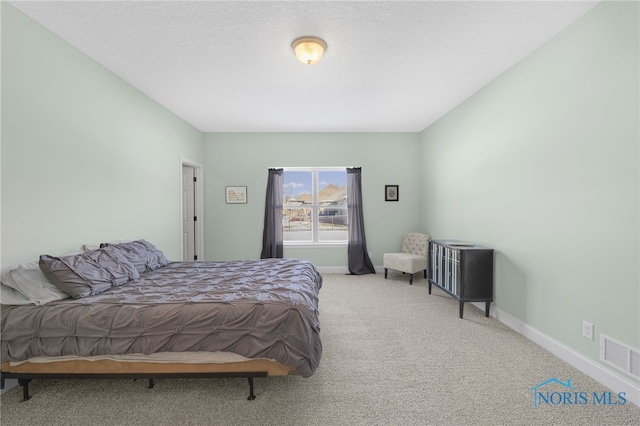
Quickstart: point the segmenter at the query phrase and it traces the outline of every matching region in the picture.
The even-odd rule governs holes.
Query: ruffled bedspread
[[[20,361],[39,356],[53,357],[70,355],[85,356],[131,354],[151,354],[161,352],[231,352],[250,358],[268,358],[296,368],[303,377],[310,377],[319,365],[322,349],[318,311],[318,296],[323,279],[311,262],[297,259],[267,259],[255,261],[202,262],[176,262],[156,270],[141,274],[139,279],[90,297],[57,301],[42,305],[24,305],[2,310],[1,362]]]

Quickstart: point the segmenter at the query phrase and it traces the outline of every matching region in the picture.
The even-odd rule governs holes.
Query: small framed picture
[[[399,199],[399,186],[397,185],[385,185],[385,201],[398,201]]]
[[[226,204],[247,204],[247,186],[227,186],[225,189]]]

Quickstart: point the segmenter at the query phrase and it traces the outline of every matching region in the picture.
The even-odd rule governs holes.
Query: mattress
[[[269,359],[293,368],[304,377],[312,376],[319,364],[322,352],[318,306],[318,297],[323,279],[310,261],[295,259],[266,259],[254,261],[204,262],[175,262],[161,268],[141,274],[138,279],[89,297],[62,300],[40,305],[22,305],[3,309],[1,323],[2,336],[0,356],[3,362],[19,362],[38,357],[88,357],[121,355],[193,352],[227,352],[251,359]]]

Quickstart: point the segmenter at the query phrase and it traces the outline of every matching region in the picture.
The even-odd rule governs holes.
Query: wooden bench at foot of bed
[[[92,361],[88,360],[70,360],[40,363],[26,362],[12,367],[8,361],[1,364],[2,373],[69,374],[125,374],[184,373],[235,373],[266,372],[268,376],[279,376],[297,374],[296,369],[268,359],[256,359],[247,361],[223,363],[168,363],[101,360]]]
[[[208,378],[237,377],[248,378],[250,389],[249,401],[255,399],[253,384],[253,377],[297,375],[296,369],[268,359],[258,359],[239,362],[221,363],[173,363],[139,362],[104,360],[70,360],[41,363],[32,363],[28,362],[12,366],[9,362],[1,363],[1,384],[0,388],[4,388],[4,379],[17,379],[22,387],[24,400],[30,399],[28,388],[29,382],[33,379],[46,379],[69,378],[73,379],[126,378],[140,378],[149,379],[149,388],[154,386],[153,379],[160,378]]]

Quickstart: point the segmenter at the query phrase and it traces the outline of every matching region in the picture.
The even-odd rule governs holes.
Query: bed
[[[41,256],[39,265],[46,278],[64,294],[72,297],[40,304],[3,306],[1,352],[2,383],[6,378],[17,378],[22,386],[24,399],[29,399],[28,384],[31,379],[67,377],[82,378],[115,377],[148,378],[150,388],[155,377],[245,377],[249,379],[250,399],[254,399],[253,378],[271,375],[299,375],[310,378],[318,367],[322,352],[318,311],[318,296],[323,279],[310,261],[296,259],[269,259],[249,261],[207,262],[168,262],[155,246],[143,241],[106,245],[99,249],[71,256]]]

